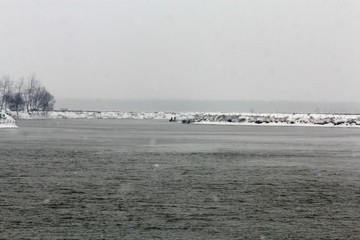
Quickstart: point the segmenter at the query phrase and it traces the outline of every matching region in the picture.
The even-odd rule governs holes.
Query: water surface
[[[24,120],[18,122],[19,129],[0,129],[0,239],[204,239],[360,239],[360,129],[288,127],[186,125],[155,120]]]

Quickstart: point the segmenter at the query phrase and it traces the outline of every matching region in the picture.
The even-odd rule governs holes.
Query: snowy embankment
[[[176,118],[178,122],[186,123],[207,124],[238,125],[256,125],[279,126],[325,126],[348,127],[360,127],[360,114],[355,115],[345,114],[287,114],[257,113],[204,113],[184,112],[180,113],[170,112],[124,112],[108,111],[104,112],[88,111],[51,111],[47,113],[39,112],[26,113],[12,114],[16,119],[159,119],[168,120]]]
[[[191,118],[191,117],[195,116],[195,113],[184,113],[162,112],[127,112],[105,111],[104,112],[98,111],[51,111],[46,113],[40,112],[34,112],[30,113],[24,112],[19,112],[18,116],[14,111],[13,116],[18,119],[165,119],[170,120],[173,116],[180,120],[185,119]]]
[[[0,112],[0,128],[17,128],[16,123],[13,117],[12,117],[4,112]]]
[[[236,125],[258,125],[281,126],[325,126],[348,127],[360,127],[360,115],[334,114],[274,114],[264,113],[260,114],[250,113],[226,113],[228,114],[220,113],[204,113],[202,114],[196,114],[191,118],[182,120],[183,123],[211,124]]]

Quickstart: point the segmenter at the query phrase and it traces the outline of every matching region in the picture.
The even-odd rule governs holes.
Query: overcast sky
[[[157,0],[121,0],[117,1],[95,0],[53,0],[35,1],[0,0],[0,75],[7,74],[16,79],[21,76],[28,76],[34,73],[57,98],[150,99],[249,100],[340,101],[360,101],[360,1],[332,0],[247,0],[237,1]]]

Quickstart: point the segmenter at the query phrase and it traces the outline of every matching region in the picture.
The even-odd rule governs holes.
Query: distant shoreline
[[[93,111],[71,110],[61,111],[57,110],[55,111],[50,111],[46,113],[42,112],[32,112],[31,114],[20,112],[18,116],[16,112],[12,112],[12,116],[16,119],[26,120],[27,119],[149,119],[168,120],[176,118],[176,122],[179,122],[187,124],[212,124],[236,126],[234,125],[253,126],[319,126],[342,127],[360,127],[360,114],[302,114],[298,113],[288,114],[266,113],[221,113],[177,112],[130,112],[108,111]]]
[[[184,123],[207,124],[232,125],[257,126],[257,125],[266,126],[318,126],[341,127],[360,127],[360,114],[295,114],[286,114],[264,113],[231,113],[227,114],[215,113],[216,114],[201,114],[197,115],[192,118],[183,120]]]

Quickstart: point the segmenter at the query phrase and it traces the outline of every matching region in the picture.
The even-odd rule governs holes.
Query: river
[[[19,129],[0,129],[0,239],[360,239],[360,129],[352,128],[237,126],[220,126],[171,123],[163,120],[18,120]]]

